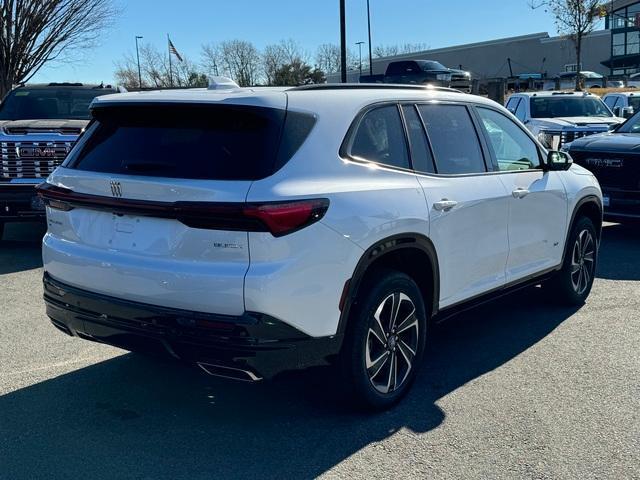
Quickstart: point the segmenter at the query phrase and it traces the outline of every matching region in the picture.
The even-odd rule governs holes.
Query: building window
[[[629,56],[629,54],[636,54],[640,53],[640,31],[628,31],[627,34],[627,40],[626,44],[627,44],[626,52]]]
[[[613,12],[613,16],[612,27],[614,29],[624,28],[627,26],[626,15],[626,9],[621,9]]]
[[[625,54],[625,33],[617,33],[612,35],[612,56],[620,56]]]

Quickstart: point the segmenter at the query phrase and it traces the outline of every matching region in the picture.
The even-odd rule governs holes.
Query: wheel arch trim
[[[440,283],[440,276],[438,259],[435,247],[429,238],[419,233],[406,233],[392,236],[379,240],[365,251],[358,262],[352,276],[345,287],[344,300],[338,327],[338,333],[344,334],[352,308],[355,304],[356,295],[365,278],[365,274],[372,265],[388,254],[402,250],[417,249],[424,253],[429,258],[432,276],[432,301],[429,309],[432,317],[438,313],[439,307]]]

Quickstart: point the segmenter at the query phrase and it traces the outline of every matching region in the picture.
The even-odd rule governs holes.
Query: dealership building
[[[551,36],[545,32],[526,35],[423,51],[375,59],[373,61],[373,74],[383,74],[389,62],[411,59],[435,60],[451,68],[459,68],[472,72],[473,76],[481,81],[496,78],[505,78],[539,74],[550,79],[561,73],[576,70],[575,48],[573,42],[568,38],[560,36]],[[603,23],[604,29],[592,32],[583,40],[581,70],[592,71],[608,76],[617,75],[629,75],[640,71],[640,0],[615,0],[606,5],[612,11]],[[357,82],[359,77],[359,71],[348,71],[348,81]],[[340,73],[327,75],[328,82],[340,82]]]

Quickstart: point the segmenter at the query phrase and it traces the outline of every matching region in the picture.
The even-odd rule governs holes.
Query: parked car
[[[603,191],[603,201],[605,217],[613,220],[622,221],[633,219],[640,219],[640,111],[631,118],[611,132],[580,139],[566,145],[565,149],[577,163],[592,171],[598,179]]]
[[[117,92],[118,90],[109,86],[97,85],[85,85],[77,83],[51,83],[19,86],[10,92],[0,104],[0,238],[6,222],[44,219],[44,206],[37,196],[34,187],[42,182],[62,162],[89,121],[89,105],[96,96]]]
[[[629,78],[626,83],[626,86],[630,88],[636,88],[640,87],[640,72],[630,75]]]
[[[509,97],[506,106],[540,141],[546,148],[559,149],[565,143],[584,136],[605,132],[624,121],[624,119],[615,117],[611,111],[599,97],[588,93],[576,92],[529,92],[513,94]]]
[[[447,68],[439,62],[427,60],[392,61],[387,67],[384,75],[364,75],[360,77],[360,83],[387,83],[428,85],[448,87],[452,87],[468,93],[471,91],[471,73],[460,70]]]
[[[553,79],[548,80],[545,84],[544,90],[555,90],[556,88],[563,89],[569,89],[571,90],[575,88],[577,72],[564,72],[559,74]],[[590,71],[581,71],[580,74],[584,88],[604,88],[606,85],[606,80],[603,75]]]
[[[624,80],[616,79],[608,79],[606,83],[606,87],[609,88],[625,88],[625,84]]]
[[[214,81],[209,90],[134,93],[96,98],[92,105],[93,122],[66,160],[38,190],[47,206],[48,230],[43,240],[45,302],[53,324],[67,334],[128,349],[158,351],[198,365],[209,374],[251,381],[269,378],[285,370],[333,363],[348,397],[362,407],[383,408],[395,404],[409,389],[423,360],[431,324],[475,303],[529,284],[548,282],[548,295],[573,305],[584,302],[592,286],[601,228],[601,193],[594,176],[561,152],[548,152],[502,107],[489,100],[447,89],[384,85],[323,85],[265,90],[230,88],[228,80]]]
[[[617,117],[630,118],[636,111],[640,111],[640,93],[628,92],[607,93],[602,99],[604,102],[612,111]]]

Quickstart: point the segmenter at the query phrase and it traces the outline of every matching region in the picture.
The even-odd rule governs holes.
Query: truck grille
[[[62,163],[73,146],[73,142],[0,142],[0,180],[27,178],[46,178],[52,173],[54,169]]]
[[[577,139],[585,137],[590,135],[607,132],[609,130],[605,129],[595,130],[587,130],[553,131],[547,131],[543,132],[555,137],[559,137],[559,143],[556,148],[559,148],[566,143],[570,143]]]
[[[614,153],[589,151],[578,151],[572,150],[570,153],[575,162],[591,171],[597,178],[603,189],[612,188],[627,191],[640,191],[640,155],[634,155]]]

